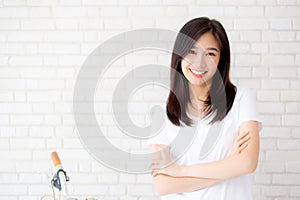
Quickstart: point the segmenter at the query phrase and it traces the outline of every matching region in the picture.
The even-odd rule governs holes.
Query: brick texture
[[[52,194],[47,176],[53,171],[49,153],[55,149],[61,156],[63,163],[71,178],[70,191],[73,196],[81,199],[92,196],[99,199],[134,200],[159,199],[154,190],[150,176],[121,173],[106,167],[89,154],[82,144],[76,128],[73,111],[73,92],[77,76],[87,56],[103,42],[116,35],[125,31],[143,28],[159,28],[177,31],[189,19],[203,15],[220,20],[228,31],[232,52],[232,77],[235,84],[253,89],[263,121],[259,167],[255,173],[253,194],[257,200],[300,199],[300,55],[300,0],[250,0],[246,1],[230,0],[176,1],[166,0],[143,1],[137,0],[16,0],[0,0],[0,180],[0,199],[19,200],[38,199],[47,194]],[[132,52],[115,60],[99,82],[95,94],[95,112],[99,123],[108,140],[118,148],[131,152],[148,152],[144,143],[124,135],[116,125],[112,113],[111,101],[115,87],[120,79],[137,66],[151,64],[168,65],[170,56],[167,52],[147,50],[143,52]],[[149,125],[150,107],[163,103],[167,93],[166,89],[149,85],[132,93],[129,105],[130,117],[137,126]],[[169,78],[163,71],[156,74],[158,78]]]

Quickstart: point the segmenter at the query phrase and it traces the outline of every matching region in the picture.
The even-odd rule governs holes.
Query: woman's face
[[[210,87],[212,82],[212,78],[216,72],[217,68],[220,58],[220,49],[217,41],[214,37],[211,32],[207,32],[201,36],[195,43],[193,47],[189,51],[186,56],[182,59],[181,64],[182,70],[184,75],[190,84],[197,86],[206,86]]]

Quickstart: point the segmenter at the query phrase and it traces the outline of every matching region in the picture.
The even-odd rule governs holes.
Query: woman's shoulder
[[[236,95],[235,100],[238,100],[235,102],[237,102],[246,97],[250,95],[251,97],[253,94],[253,93],[251,89],[244,87],[238,87],[237,85],[236,90]]]
[[[241,87],[237,86],[236,89],[236,93],[232,108],[232,112],[237,111],[238,111],[238,110],[240,106],[241,103],[242,105],[244,101],[247,101],[247,98],[253,99],[253,91],[252,93],[251,89],[245,87]]]

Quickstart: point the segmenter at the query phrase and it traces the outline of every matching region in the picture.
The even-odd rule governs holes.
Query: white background
[[[206,16],[217,19],[223,23],[230,38],[232,53],[232,78],[235,84],[253,89],[258,103],[258,108],[263,120],[263,126],[259,167],[255,173],[255,185],[254,189],[255,199],[266,200],[300,199],[300,0],[204,0],[200,1],[192,0],[59,0],[0,0],[0,200],[19,200],[39,199],[42,195],[51,193],[47,177],[52,169],[50,154],[54,149],[58,152],[71,179],[71,191],[73,195],[81,198],[93,196],[99,199],[138,200],[160,199],[155,193],[150,175],[131,175],[117,172],[105,167],[92,158],[82,146],[74,124],[72,103],[74,84],[81,66],[89,54],[104,41],[122,32],[142,28],[163,28],[177,31],[189,20],[195,17]],[[169,56],[157,53],[144,53],[125,56],[114,64],[115,70],[108,74],[102,83],[96,112],[103,129],[113,143],[119,147],[127,150],[138,151],[140,147],[136,142],[122,136],[110,118],[112,109],[104,102],[110,99],[110,93],[113,89],[113,85],[133,66],[152,63],[167,64]],[[166,91],[160,88],[146,88],[133,96],[132,116],[136,123],[142,125],[147,124],[147,110],[151,105],[162,100]]]

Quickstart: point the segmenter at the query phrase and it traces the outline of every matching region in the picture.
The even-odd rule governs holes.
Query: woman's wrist
[[[181,173],[180,171],[181,176],[185,177],[190,176],[188,172],[189,172],[188,167],[189,166],[183,165],[181,167],[181,171],[180,169]]]

